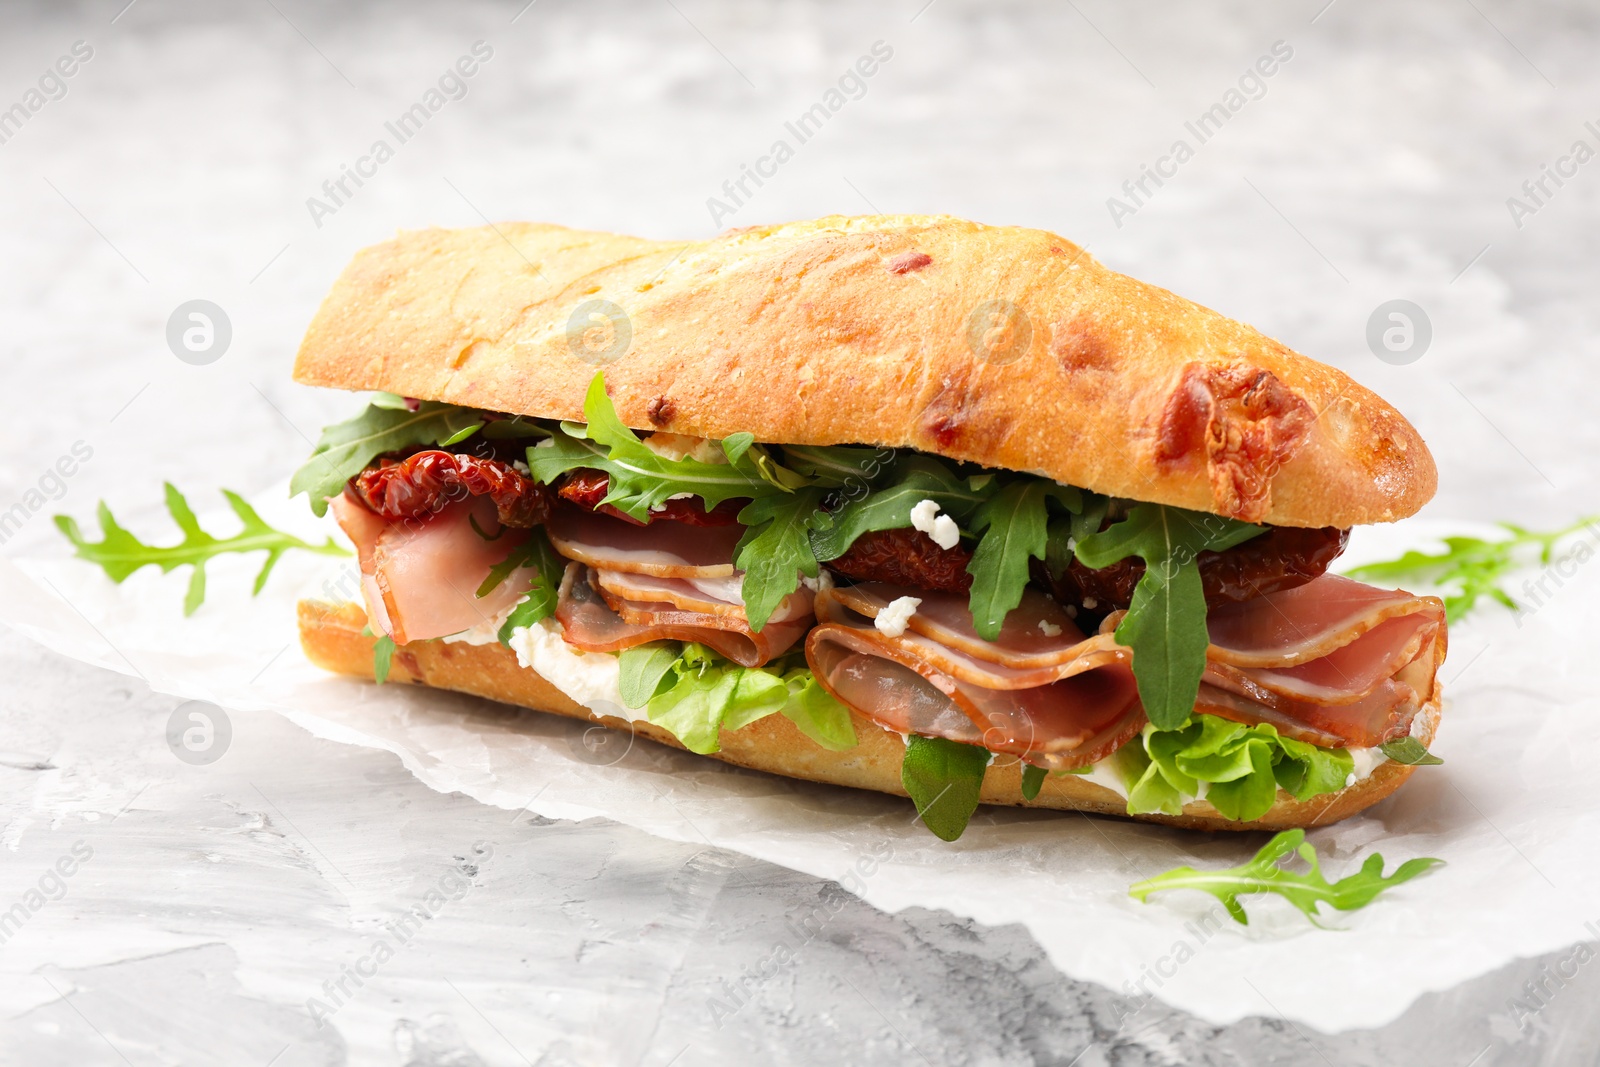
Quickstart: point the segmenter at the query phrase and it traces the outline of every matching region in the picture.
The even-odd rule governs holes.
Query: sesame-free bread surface
[[[376,390],[517,414],[581,420],[583,396],[598,368],[623,421],[636,428],[720,438],[746,430],[762,442],[903,447],[1046,477],[1106,494],[1288,526],[1345,526],[1404,518],[1430,499],[1437,480],[1432,457],[1412,426],[1387,403],[1346,376],[1212,310],[1108,269],[1071,242],[1042,230],[983,225],[943,216],[838,217],[734,231],[706,241],[668,242],[534,224],[412,231],[356,254],[316,314],[296,358],[296,380],[313,385]]]

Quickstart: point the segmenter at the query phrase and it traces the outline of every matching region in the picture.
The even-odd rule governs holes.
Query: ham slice
[[[555,617],[562,625],[565,642],[584,651],[614,652],[657,640],[689,641],[702,643],[729,659],[746,667],[762,666],[792,647],[812,624],[810,614],[782,623],[769,622],[759,633],[752,632],[741,610],[737,615],[688,611],[664,601],[635,601],[606,595],[595,585],[593,569],[576,562],[569,565],[563,577]]]
[[[570,506],[556,507],[545,526],[553,546],[563,556],[603,570],[666,577],[707,579],[734,575],[734,550],[745,529],[742,525],[696,526],[667,521],[641,526],[613,517]]]
[[[840,700],[889,729],[983,745],[1052,768],[1073,767],[1099,759],[1132,737],[1145,722],[1133,683],[1128,650],[1115,644],[1114,631],[1124,613],[1113,613],[1092,638],[1084,635],[1058,604],[1032,589],[1008,617],[997,642],[986,642],[974,632],[964,596],[869,582],[819,593],[815,606],[820,623],[807,642],[807,657],[820,682]],[[1434,680],[1445,651],[1444,605],[1435,598],[1379,589],[1326,574],[1304,586],[1213,609],[1208,619],[1211,643],[1196,710],[1248,724],[1271,723],[1285,735],[1325,747],[1373,747],[1407,733],[1416,714],[1434,700]],[[870,620],[903,595],[922,600],[898,637],[879,633]]]
[[[1049,650],[1032,643],[1031,652],[1018,654],[1029,665],[1013,666],[976,653],[981,650],[947,645],[927,634],[955,621],[940,613],[917,628],[918,615],[912,615],[905,633],[892,637],[878,631],[868,616],[899,596],[926,592],[885,586],[858,593],[862,586],[819,593],[815,601],[819,622],[807,641],[807,660],[820,683],[836,698],[887,729],[971,743],[1053,769],[1068,769],[1100,760],[1139,732],[1145,721],[1126,652],[1103,638],[1086,639],[1075,627],[1062,629]]]
[[[746,617],[740,590],[743,574],[725,578],[698,579],[692,578],[670,578],[607,570],[597,570],[595,580],[602,592],[629,600],[668,603],[678,609],[725,616],[743,621]],[[801,588],[779,603],[769,618],[768,625],[798,620],[812,616],[813,605],[811,591]]]
[[[425,518],[389,522],[342,494],[331,502],[336,518],[357,549],[364,593],[373,626],[400,644],[458,633],[495,618],[518,601],[537,572],[535,568],[520,568],[482,599],[475,594],[493,566],[505,559],[527,536],[527,531],[501,527],[493,499],[478,496],[454,503]]]

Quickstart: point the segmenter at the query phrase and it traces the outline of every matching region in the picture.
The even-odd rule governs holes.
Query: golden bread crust
[[[942,216],[839,217],[741,230],[700,242],[665,242],[537,224],[414,231],[356,254],[312,321],[295,362],[295,379],[311,385],[377,390],[531,416],[581,419],[583,394],[598,367],[625,423],[718,439],[745,430],[763,442],[908,447],[989,466],[1035,473],[1098,492],[1287,526],[1348,526],[1404,518],[1432,497],[1435,465],[1419,435],[1395,409],[1343,374],[1198,304],[1106,268],[1076,246],[1044,230],[986,226]],[[572,318],[593,299],[621,307],[632,340],[613,362],[597,361],[616,333],[602,318]]]

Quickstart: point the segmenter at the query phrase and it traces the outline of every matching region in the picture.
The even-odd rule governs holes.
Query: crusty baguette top
[[[1414,428],[1388,404],[1344,375],[1218,313],[1104,267],[1072,243],[1042,230],[986,226],[942,216],[839,217],[738,231],[700,242],[665,242],[537,224],[410,232],[356,254],[315,316],[298,354],[294,377],[307,384],[389,392],[512,413],[581,420],[584,390],[600,368],[622,419],[633,426],[717,438],[745,430],[764,442],[909,447],[994,467],[1032,472],[1098,492],[1289,526],[1346,526],[1402,518],[1425,504],[1436,488],[1435,463]]]

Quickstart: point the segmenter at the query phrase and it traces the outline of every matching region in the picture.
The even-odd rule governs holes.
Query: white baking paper
[[[1448,865],[1318,929],[1279,899],[1255,898],[1248,929],[1224,920],[1214,900],[1198,893],[1169,894],[1143,905],[1127,897],[1128,884],[1181,864],[1216,867],[1243,862],[1266,835],[1199,834],[1073,814],[982,809],[960,842],[947,845],[921,828],[906,801],[749,772],[621,735],[598,745],[582,724],[436,691],[366,684],[325,675],[303,659],[295,637],[294,602],[321,589],[354,591],[352,564],[319,557],[286,558],[259,599],[247,595],[256,559],[222,559],[211,564],[208,600],[191,619],[181,615],[185,576],[146,569],[116,587],[95,567],[66,557],[0,562],[0,620],[62,654],[144,679],[156,690],[241,711],[276,711],[320,737],[392,751],[428,787],[558,819],[605,817],[668,839],[717,846],[843,883],[879,909],[937,908],[991,925],[1023,923],[1063,973],[1134,995],[1124,1026],[1136,1025],[1140,998],[1152,996],[1221,1025],[1249,1015],[1279,1015],[1329,1032],[1387,1024],[1424,992],[1444,989],[1509,962],[1600,936],[1600,803],[1600,700],[1596,699],[1599,571],[1586,548],[1557,567],[1528,571],[1523,614],[1488,607],[1454,629],[1444,675],[1450,700],[1435,751],[1447,765],[1419,770],[1401,793],[1361,816],[1311,834],[1331,877],[1350,872],[1374,849],[1392,866],[1411,856],[1440,856]],[[1423,543],[1445,527],[1415,523],[1358,531],[1350,559],[1372,558]],[[258,502],[268,521],[315,536],[321,528],[302,507],[273,494]],[[161,517],[147,516],[128,525],[155,540]],[[207,521],[218,533],[231,529],[224,515]]]

